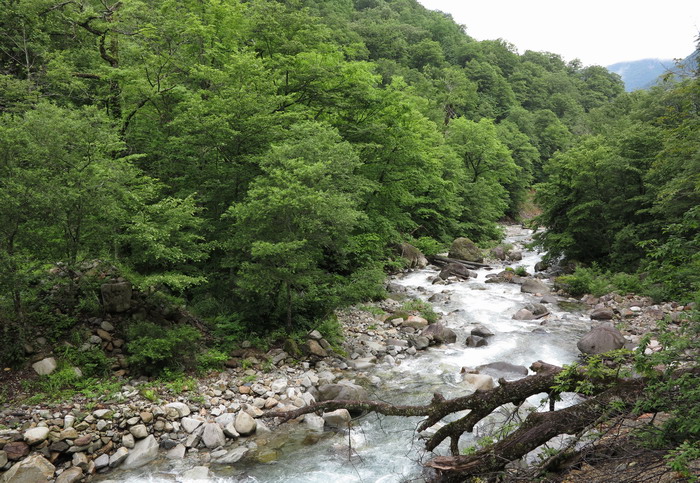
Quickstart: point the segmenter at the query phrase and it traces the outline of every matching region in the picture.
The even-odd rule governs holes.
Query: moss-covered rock
[[[463,237],[455,239],[449,251],[449,257],[462,260],[482,263],[484,258],[481,249],[473,242],[468,238]]]

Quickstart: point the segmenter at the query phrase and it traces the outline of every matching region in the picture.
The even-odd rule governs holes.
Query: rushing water
[[[435,305],[435,310],[443,314],[443,321],[459,335],[457,343],[427,350],[392,367],[381,363],[371,371],[376,383],[372,398],[400,404],[424,404],[430,401],[433,393],[438,391],[447,397],[466,395],[470,389],[461,379],[460,368],[501,361],[527,366],[538,360],[556,364],[569,363],[577,357],[576,342],[587,329],[581,317],[561,311],[556,305],[548,307],[552,313],[546,320],[523,321],[513,320],[512,315],[526,303],[539,301],[537,297],[521,293],[519,284],[485,284],[486,275],[500,270],[479,269],[477,278],[449,285],[432,285],[431,281],[437,272],[427,269],[409,273],[397,280],[413,296],[426,300],[433,294],[443,292],[450,295],[449,301]],[[287,432],[276,431],[260,448],[257,458],[270,463],[240,461],[233,466],[211,466],[211,481],[234,482],[308,482],[328,483],[424,481],[424,474],[420,462],[432,457],[422,449],[422,440],[414,430],[422,418],[387,417],[370,414],[354,421],[350,432],[314,432],[299,426]],[[128,473],[114,473],[108,476],[117,481],[139,481],[160,482],[184,481],[180,474],[201,462],[191,459],[179,461],[165,461]],[[484,348],[466,348],[462,342],[477,322],[487,327],[495,334]],[[506,241],[520,247],[530,239],[531,231],[509,226]],[[532,273],[540,254],[523,249],[523,260],[517,263]],[[527,401],[536,406],[541,403],[541,397],[535,396]],[[469,444],[475,436],[464,435],[461,444]],[[435,451],[447,455],[446,442]]]

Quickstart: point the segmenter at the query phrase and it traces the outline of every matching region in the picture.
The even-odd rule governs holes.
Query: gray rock
[[[186,451],[186,447],[182,444],[178,444],[166,453],[166,458],[171,460],[180,459],[184,459]]]
[[[75,453],[72,458],[72,465],[83,469],[87,468],[89,462],[87,457],[85,453],[79,452],[80,453]]]
[[[422,336],[418,335],[420,336],[417,336],[412,339],[413,345],[417,350],[422,350],[428,348],[430,344],[430,340],[428,337]]]
[[[537,317],[538,316],[542,316],[548,313],[549,312],[548,310],[543,304],[539,303],[529,303],[524,306],[524,308],[525,308],[531,312]]]
[[[521,308],[511,317],[515,320],[534,320],[535,318],[534,314],[529,310],[525,308]]]
[[[577,344],[578,349],[583,353],[592,355],[606,352],[612,350],[621,349],[624,345],[626,340],[622,334],[610,323],[604,323],[594,328],[581,338]]]
[[[467,261],[471,261],[479,263],[483,262],[483,255],[480,249],[470,240],[470,239],[462,237],[464,238],[457,238],[453,243],[449,251],[448,257]]]
[[[527,367],[521,365],[517,365],[502,361],[481,365],[476,367],[477,371],[482,374],[487,374],[496,377],[504,377],[507,379],[513,379],[522,377],[527,375],[529,371]]]
[[[5,451],[1,450],[0,451],[0,468],[2,468],[7,464],[8,460],[7,454]]]
[[[541,305],[542,304],[553,304],[558,302],[558,300],[556,296],[552,295],[544,295],[540,300]]]
[[[219,424],[215,423],[206,423],[204,426],[204,430],[202,434],[202,441],[208,449],[213,449],[224,445],[226,440],[224,433],[222,429]]]
[[[54,357],[47,357],[33,364],[32,363],[32,367],[38,375],[47,375],[52,373],[57,367],[57,363]]]
[[[2,476],[1,483],[32,483],[45,482],[53,478],[56,467],[42,456],[38,454],[33,454],[22,460],[16,463],[6,472]]]
[[[241,460],[250,450],[245,447],[237,447],[230,451],[225,455],[215,460],[216,463],[221,464],[233,464]]]
[[[205,480],[209,480],[209,468],[205,466],[196,466],[191,469],[184,472],[180,481],[187,482]]]
[[[147,437],[148,435],[148,431],[147,427],[143,424],[137,424],[139,425],[132,426],[129,430],[129,431],[133,436],[134,438],[138,439],[142,439]]]
[[[165,405],[164,407],[174,409],[177,413],[179,417],[184,417],[189,415],[191,411],[188,405],[181,402],[173,402]]]
[[[98,470],[109,466],[109,462],[110,458],[108,454],[102,454],[94,460],[95,468]]]
[[[23,436],[25,442],[30,445],[34,445],[42,442],[46,440],[48,436],[50,431],[48,427],[34,427],[36,428],[31,428],[26,431]]]
[[[157,457],[158,455],[159,444],[158,443],[153,435],[149,435],[148,437],[142,440],[138,441],[127,457],[122,466],[123,469],[132,469],[140,467],[147,464]]]
[[[121,465],[128,457],[130,453],[128,448],[122,446],[114,453],[109,457],[109,468],[115,468]]]
[[[614,318],[614,313],[612,309],[605,307],[595,309],[591,312],[590,317],[593,320],[610,320]]]
[[[281,394],[287,389],[288,383],[287,379],[285,378],[281,378],[273,381],[270,386],[271,391],[272,391],[276,394]]]
[[[311,429],[316,430],[322,430],[324,426],[325,422],[323,418],[313,413],[309,413],[304,416],[304,424]]]
[[[135,440],[134,436],[130,433],[128,433],[122,436],[122,445],[129,449],[130,449],[134,448],[135,444]]]
[[[348,425],[351,420],[351,415],[347,409],[339,409],[334,411],[323,413],[323,419],[326,425],[332,427],[344,429],[348,427]]]
[[[473,335],[471,335],[466,338],[465,345],[468,347],[480,347],[488,345],[488,343],[486,339],[485,338]]]
[[[227,425],[222,428],[224,433],[226,437],[234,439],[240,437],[240,435],[235,428],[235,424],[234,421],[230,421]]]
[[[541,281],[535,279],[529,278],[522,279],[521,292],[525,293],[538,294],[536,293],[543,294],[549,293],[549,287]]]
[[[311,355],[322,358],[327,357],[328,355],[327,351],[320,345],[318,341],[310,339],[303,344],[302,349],[306,354]]]
[[[400,246],[400,256],[405,259],[409,268],[415,268],[420,269],[424,268],[428,265],[428,261],[421,251],[412,245],[407,243],[402,243]]]
[[[257,421],[245,411],[242,410],[238,412],[235,420],[234,427],[239,434],[244,436],[249,435],[255,432],[257,425]]]
[[[323,337],[323,335],[317,330],[312,330],[308,335],[309,338],[315,340],[320,341]]]
[[[433,340],[436,344],[451,343],[456,342],[457,336],[455,332],[451,329],[447,327],[440,323],[434,323],[425,328],[421,333],[421,336],[426,337]]]
[[[471,331],[471,335],[478,336],[484,338],[493,336],[494,334],[491,330],[484,326],[479,324],[480,325],[475,326]]]
[[[115,283],[102,284],[101,291],[103,307],[106,312],[113,313],[118,313],[128,311],[131,305],[132,287],[130,282],[119,282]]]
[[[71,467],[63,472],[56,478],[55,483],[75,483],[79,481],[83,478],[83,470],[79,467]]]
[[[183,417],[180,422],[184,430],[188,433],[192,433],[199,427],[203,424],[203,421],[193,418]],[[219,422],[219,419],[227,415],[223,415],[216,418],[216,421]]]
[[[368,399],[368,395],[365,389],[361,386],[350,383],[326,384],[318,387],[318,396],[316,397],[317,401],[321,402],[335,399],[346,400],[363,400]]]
[[[476,272],[469,270],[465,265],[458,263],[449,263],[442,268],[438,276],[443,280],[447,280],[449,277],[454,276],[461,279],[466,280],[470,278],[474,278],[477,276]]]

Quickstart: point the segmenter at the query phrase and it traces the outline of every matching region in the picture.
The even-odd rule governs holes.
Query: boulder
[[[411,315],[401,324],[402,326],[409,327],[416,329],[422,329],[428,326],[428,321],[424,318],[419,316]]]
[[[237,433],[244,436],[252,434],[255,432],[257,426],[257,422],[254,418],[244,411],[240,410],[237,415],[234,423],[234,427]]]
[[[224,433],[226,437],[234,439],[240,437],[240,434],[236,431],[235,426],[235,421],[231,421],[222,428]]]
[[[134,447],[129,453],[126,459],[122,465],[122,469],[131,469],[138,468],[147,464],[153,460],[158,456],[159,444],[155,438],[151,433],[148,437],[137,442]]]
[[[55,483],[75,483],[80,481],[83,477],[83,470],[79,467],[71,467],[62,473],[56,478]]]
[[[139,424],[130,428],[129,431],[132,434],[134,438],[138,439],[142,439],[148,436],[148,431],[147,427],[143,424]]]
[[[412,339],[413,345],[413,346],[417,350],[422,350],[428,348],[430,344],[430,339],[427,337],[420,335],[418,336],[417,336]]]
[[[337,399],[342,400],[352,400],[356,401],[368,399],[367,391],[361,386],[350,383],[339,383],[337,384],[325,384],[318,387],[318,396],[316,396],[316,400],[320,402]]]
[[[325,422],[323,418],[313,413],[310,413],[305,415],[303,420],[305,425],[309,428],[315,430],[322,430],[324,426]]]
[[[507,251],[506,249],[503,245],[499,245],[491,249],[490,253],[493,258],[504,261],[506,258]]]
[[[626,340],[622,334],[611,323],[604,323],[594,328],[581,338],[577,344],[578,349],[583,353],[591,355],[603,353],[612,350],[620,349],[625,345]]]
[[[110,468],[115,468],[119,466],[126,460],[129,455],[129,449],[123,446],[115,452],[109,456],[109,460],[108,464]]]
[[[181,419],[180,423],[183,429],[188,433],[193,433],[197,428],[203,424],[203,421],[193,418],[185,417]],[[228,415],[230,413],[226,413],[225,415],[220,416],[216,418],[217,422],[221,418]]]
[[[312,339],[308,339],[302,346],[302,350],[305,354],[314,356],[322,358],[329,356],[328,355],[327,351],[320,345],[318,341]]]
[[[591,312],[590,317],[593,320],[610,320],[614,317],[614,313],[612,309],[605,307],[600,308],[596,308]]]
[[[131,306],[132,290],[132,286],[130,282],[118,282],[116,283],[107,283],[102,285],[101,288],[102,301],[104,310],[109,313],[119,313],[127,311]]]
[[[35,427],[27,430],[23,435],[24,441],[31,446],[42,442],[46,440],[48,436],[50,431],[48,427]]]
[[[33,364],[32,363],[32,367],[38,375],[46,375],[51,374],[57,367],[57,363],[54,357],[49,357],[41,360]]]
[[[455,239],[450,249],[448,256],[452,258],[480,263],[483,263],[483,255],[481,250],[468,238],[463,237]]]
[[[547,262],[543,261],[538,261],[535,265],[534,267],[535,271],[539,272],[547,270],[549,268],[549,264]]]
[[[215,462],[219,464],[227,464],[231,465],[239,461],[250,451],[248,448],[242,446],[233,449],[227,453],[227,454],[216,459]]]
[[[529,310],[525,308],[520,308],[512,317],[512,319],[517,320],[533,320],[535,319],[535,315]]]
[[[480,347],[488,345],[488,343],[486,339],[485,338],[473,335],[471,335],[466,338],[465,345],[468,347]]]
[[[493,389],[495,385],[493,378],[487,375],[479,374],[472,374],[468,373],[463,375],[463,381],[473,386],[475,390],[484,390]]]
[[[476,272],[469,270],[465,265],[458,263],[449,263],[442,268],[439,274],[439,277],[444,280],[445,280],[451,276],[467,280],[471,277],[475,278],[477,276]]]
[[[15,442],[6,443],[3,449],[6,454],[7,459],[11,461],[16,461],[28,455],[29,453],[29,445],[22,441],[13,441]]]
[[[528,303],[523,307],[530,311],[533,315],[537,317],[542,316],[548,313],[549,312],[547,308],[541,303]]]
[[[174,411],[177,415],[177,417],[181,418],[189,415],[191,411],[188,405],[184,403],[180,402],[171,402],[173,403],[166,404],[165,407]]]
[[[484,338],[493,336],[494,334],[491,330],[484,326],[480,324],[478,324],[470,331],[471,335],[482,337]]]
[[[541,281],[535,279],[529,278],[523,278],[521,286],[521,292],[525,293],[536,294],[544,294],[549,293],[549,287]]]
[[[14,464],[8,471],[4,473],[0,479],[1,483],[32,483],[45,482],[53,478],[56,467],[42,456],[38,454],[34,454]]]
[[[102,454],[94,460],[95,468],[95,469],[100,470],[100,469],[108,467],[110,458],[108,454]]]
[[[521,251],[514,251],[516,250],[508,252],[507,256],[508,260],[513,261],[521,261],[523,257]]]
[[[412,245],[407,243],[402,243],[400,246],[400,256],[405,259],[409,268],[416,268],[420,269],[424,268],[428,265],[428,261],[421,251]]]
[[[226,438],[223,431],[221,427],[218,423],[205,423],[202,435],[202,441],[208,449],[213,449],[224,445],[226,441]]]
[[[325,424],[331,427],[345,429],[343,428],[347,428],[351,420],[351,415],[347,409],[339,409],[334,411],[328,412],[324,412],[322,416]]]
[[[456,342],[457,335],[453,330],[447,327],[440,323],[434,323],[425,328],[421,333],[421,336],[426,337],[432,340],[438,344],[448,343],[452,343]]]
[[[174,447],[169,450],[166,454],[166,458],[172,460],[181,459],[185,458],[186,448],[181,442]]]

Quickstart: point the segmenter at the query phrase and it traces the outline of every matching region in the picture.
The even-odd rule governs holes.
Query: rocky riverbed
[[[284,436],[292,425],[316,433],[346,429],[351,417],[344,409],[321,415],[309,414],[278,429],[274,420],[265,419],[265,411],[292,409],[327,399],[364,399],[384,384],[378,373],[391,374],[392,368],[411,366],[434,347],[452,354],[487,347],[497,328],[472,321],[465,324],[463,314],[454,309],[454,302],[468,283],[473,293],[481,289],[481,282],[500,284],[505,292],[525,294],[508,307],[519,330],[526,327],[531,337],[544,336],[554,328],[569,324],[575,325],[580,350],[595,353],[605,344],[633,348],[645,333],[656,330],[656,322],[664,318],[677,323],[689,308],[675,303],[656,305],[649,299],[632,295],[611,294],[598,298],[587,296],[578,301],[550,291],[546,273],[518,276],[509,270],[483,270],[476,280],[432,267],[396,276],[388,285],[393,298],[341,311],[337,315],[346,336],[341,348],[334,349],[317,331],[310,332],[304,344],[306,357],[301,362],[279,347],[264,353],[245,347],[224,371],[198,380],[193,387],[177,388],[154,387],[147,379],[127,380],[116,394],[54,405],[12,406],[0,410],[0,482],[53,480],[62,483],[108,478],[141,468],[157,459],[197,461],[177,477],[181,482],[207,478],[212,465],[229,466],[244,461],[270,462],[277,458],[275,433]],[[528,368],[513,363],[509,366],[466,367],[459,379],[461,391],[494,387],[493,375],[523,376]],[[96,322],[92,342],[120,344],[109,323]],[[415,295],[432,302],[440,320],[429,324],[430,315],[404,303]],[[596,343],[581,346],[582,334],[601,325]],[[49,373],[56,362],[46,357],[33,367],[38,373]],[[430,285],[410,291],[406,280],[420,276]],[[530,270],[535,265],[521,256],[511,262],[522,262]],[[647,351],[660,350],[660,344],[653,337]],[[503,268],[509,260],[493,259],[493,266]],[[574,317],[563,315],[562,307],[574,308]]]

